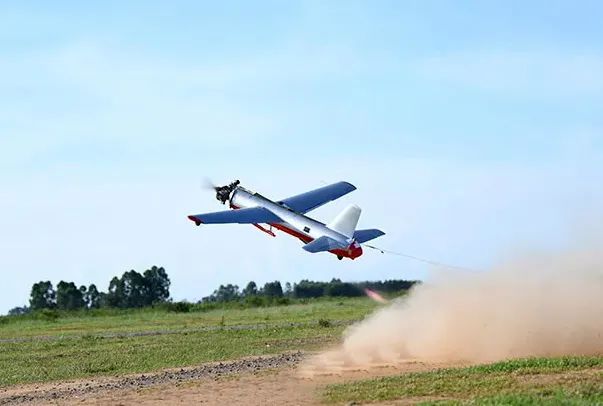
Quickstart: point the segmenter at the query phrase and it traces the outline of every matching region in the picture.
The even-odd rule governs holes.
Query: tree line
[[[120,277],[112,277],[106,292],[99,291],[95,284],[78,286],[73,282],[60,281],[55,288],[50,281],[41,281],[32,285],[28,306],[16,307],[10,310],[8,314],[15,315],[46,309],[55,310],[73,310],[107,308],[138,308],[165,304],[169,308],[174,307],[170,297],[170,280],[167,273],[163,267],[153,266],[142,273],[132,270],[126,272]],[[283,285],[277,280],[259,286],[252,280],[242,290],[235,284],[221,285],[210,295],[201,299],[198,304],[213,304],[243,300],[247,303],[261,305],[275,301],[284,303],[292,299],[302,299],[324,297],[357,297],[363,295],[366,288],[384,293],[396,293],[410,289],[418,281],[396,280],[353,282],[344,282],[339,279],[333,279],[329,282],[305,280],[292,284],[288,282]],[[179,302],[186,307],[191,303]]]
[[[250,281],[245,288],[241,289],[236,285],[231,284],[225,285],[221,285],[210,296],[202,298],[202,302],[224,302],[236,300],[249,297],[264,297],[279,298],[283,297],[303,299],[306,298],[316,298],[325,296],[336,297],[357,297],[365,294],[364,290],[367,289],[375,290],[384,293],[396,293],[410,289],[418,281],[396,280],[353,282],[343,282],[339,279],[334,278],[329,282],[323,282],[307,280],[302,280],[298,283],[290,284],[288,281],[283,288],[280,281],[267,282],[263,287],[258,287],[254,281]]]
[[[73,282],[60,281],[55,288],[50,281],[41,281],[32,285],[28,306],[10,309],[9,314],[23,314],[31,310],[35,311],[45,309],[69,310],[90,309],[105,307],[118,308],[134,308],[148,306],[168,301],[170,296],[169,290],[170,280],[167,273],[163,267],[154,266],[142,273],[132,270],[124,273],[121,278],[113,277],[110,282],[106,292],[99,291],[95,284],[91,284],[87,287],[83,285],[79,287]]]

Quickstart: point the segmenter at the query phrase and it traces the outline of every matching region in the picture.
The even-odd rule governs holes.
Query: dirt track
[[[320,403],[320,388],[327,384],[351,379],[430,369],[443,366],[416,362],[409,362],[395,366],[387,366],[365,370],[356,370],[308,371],[300,364],[305,357],[301,351],[270,356],[250,358],[226,362],[205,364],[197,367],[167,370],[154,373],[133,375],[117,378],[98,378],[57,383],[36,384],[0,389],[0,404],[150,404],[215,404],[278,405],[282,404],[303,405],[315,405]]]

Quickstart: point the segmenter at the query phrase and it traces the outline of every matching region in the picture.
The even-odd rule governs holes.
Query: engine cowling
[[[214,189],[216,193],[216,199],[220,201],[222,204],[226,204],[226,203],[230,198],[231,193],[237,188],[240,183],[239,179],[234,181],[228,185],[222,186],[218,186],[214,187]]]

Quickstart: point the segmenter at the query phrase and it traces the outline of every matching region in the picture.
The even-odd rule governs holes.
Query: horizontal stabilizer
[[[187,216],[188,218],[198,224],[225,224],[229,223],[246,224],[269,223],[282,222],[283,220],[268,209],[261,207],[252,207],[243,209],[222,211],[218,212],[194,215]]]
[[[312,253],[327,251],[335,249],[345,249],[348,247],[344,245],[331,238],[326,236],[322,236],[307,244],[302,247],[305,250]]]
[[[366,229],[364,230],[358,230],[354,232],[353,238],[359,243],[363,243],[372,240],[386,234],[382,231],[377,229]]]

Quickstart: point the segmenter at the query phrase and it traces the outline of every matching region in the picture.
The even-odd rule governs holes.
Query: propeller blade
[[[207,190],[211,190],[216,191],[220,188],[214,184],[208,177],[204,177],[201,182],[201,189]]]

